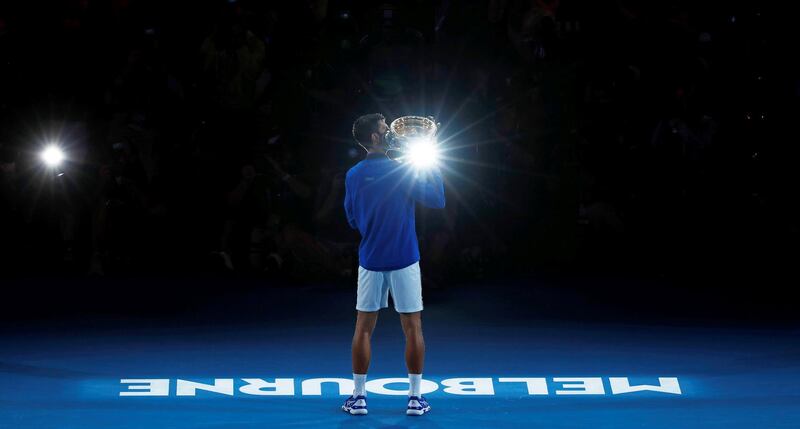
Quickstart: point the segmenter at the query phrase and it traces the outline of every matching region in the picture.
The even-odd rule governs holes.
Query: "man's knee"
[[[359,311],[355,329],[354,337],[360,338],[364,338],[369,339],[371,336],[374,330],[377,318],[377,312],[363,312]]]
[[[371,345],[371,335],[368,333],[362,333],[356,332],[353,337],[352,342],[354,347],[358,346],[359,347],[367,346]]]
[[[401,318],[402,326],[406,338],[415,337],[422,337],[422,327],[420,313],[416,312],[417,313],[407,313],[401,314]]]
[[[361,339],[365,339],[369,340],[371,337],[373,330],[367,327],[356,327],[354,334],[354,337]]]

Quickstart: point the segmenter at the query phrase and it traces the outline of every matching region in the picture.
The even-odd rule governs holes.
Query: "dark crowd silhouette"
[[[790,60],[793,27],[780,12],[746,2],[655,2],[639,0],[338,1],[334,0],[178,2],[126,0],[72,1],[46,7],[39,1],[0,5],[0,186],[0,245],[4,275],[61,274],[92,276],[188,272],[259,278],[277,286],[297,282],[353,282],[356,273],[359,234],[348,227],[343,208],[345,171],[366,156],[349,135],[353,120],[365,113],[382,112],[389,121],[401,115],[434,115],[443,125],[440,137],[447,152],[444,171],[447,206],[444,210],[417,209],[417,223],[426,287],[448,287],[457,281],[536,272],[628,272],[664,275],[788,263],[791,255],[782,250],[798,239],[796,128],[800,79]],[[44,169],[37,154],[46,141],[59,141],[68,158],[60,170]]]

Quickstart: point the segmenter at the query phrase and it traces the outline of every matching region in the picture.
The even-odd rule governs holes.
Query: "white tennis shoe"
[[[345,402],[342,406],[342,410],[352,415],[365,415],[368,413],[366,401],[366,397],[362,395],[356,396],[355,397],[351,395]]]
[[[406,415],[418,416],[422,415],[430,411],[431,408],[428,402],[424,397],[420,395],[419,397],[415,396],[410,396],[409,398]]]

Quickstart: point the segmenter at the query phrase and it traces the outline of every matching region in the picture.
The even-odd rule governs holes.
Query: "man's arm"
[[[344,206],[347,219],[348,223],[352,229],[358,229],[358,228],[354,214],[353,201],[353,191],[351,188],[351,184],[349,174],[345,178],[345,191]]]
[[[419,202],[423,205],[430,208],[444,208],[446,202],[445,198],[443,181],[440,170],[436,167],[431,169],[412,173],[411,196],[414,200]]]

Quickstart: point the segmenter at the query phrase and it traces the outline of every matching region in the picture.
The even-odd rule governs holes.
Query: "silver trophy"
[[[424,117],[420,116],[402,116],[392,121],[386,134],[385,139],[388,147],[387,154],[389,158],[399,162],[410,162],[419,167],[426,167],[436,164],[439,154],[437,136],[441,124],[436,122],[433,116]]]

